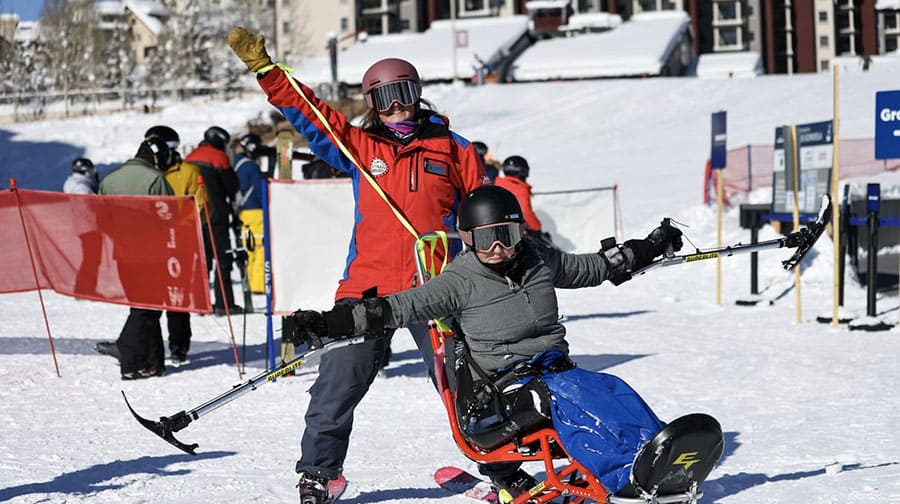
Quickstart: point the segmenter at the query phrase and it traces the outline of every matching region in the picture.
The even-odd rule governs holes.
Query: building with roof
[[[102,0],[95,3],[100,19],[100,30],[109,31],[126,27],[129,32],[129,39],[135,63],[143,65],[155,49],[163,32],[165,22],[170,14],[163,4],[156,0]]]

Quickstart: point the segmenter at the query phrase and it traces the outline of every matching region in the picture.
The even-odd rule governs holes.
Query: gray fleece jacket
[[[475,253],[470,251],[463,252],[439,275],[419,287],[396,293],[385,297],[390,309],[385,312],[385,326],[390,327],[404,327],[412,323],[427,321],[431,319],[453,317],[460,325],[475,361],[486,371],[491,372],[549,349],[559,349],[568,354],[565,328],[559,321],[557,298],[554,288],[578,288],[600,285],[607,277],[606,262],[597,254],[570,254],[561,252],[529,239],[521,241],[518,255],[523,274],[519,283],[497,273],[479,262]],[[355,323],[359,327],[359,314],[354,310]]]

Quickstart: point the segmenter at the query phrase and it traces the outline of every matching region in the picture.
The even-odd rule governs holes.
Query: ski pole
[[[122,394],[128,408],[137,421],[143,426],[167,442],[187,453],[195,455],[198,444],[185,444],[175,438],[174,433],[184,429],[195,420],[227,404],[269,382],[273,381],[303,365],[312,363],[323,354],[331,350],[359,343],[365,340],[365,336],[358,336],[353,338],[330,341],[320,347],[311,349],[289,361],[283,363],[272,371],[265,371],[241,384],[235,386],[230,390],[188,411],[181,411],[169,417],[160,417],[160,421],[153,421],[139,416],[131,406],[124,392]]]
[[[637,276],[658,268],[720,257],[727,257],[739,254],[777,248],[797,248],[795,252],[789,259],[782,261],[783,267],[789,271],[793,270],[813,246],[823,232],[829,220],[832,206],[830,197],[826,194],[822,198],[821,204],[816,220],[808,225],[783,237],[753,244],[739,244],[703,251],[697,249],[695,253],[680,255],[671,255],[667,254],[662,258],[657,260],[642,268],[632,272],[632,276]]]

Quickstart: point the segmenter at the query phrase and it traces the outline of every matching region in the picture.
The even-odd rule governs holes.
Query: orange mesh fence
[[[147,308],[206,313],[211,311],[207,272],[197,206],[191,197],[115,196],[79,195],[17,189],[18,197],[24,219],[24,231],[15,191],[0,191],[0,285],[0,293],[45,289],[76,297]],[[26,242],[26,230],[38,276],[36,285]]]

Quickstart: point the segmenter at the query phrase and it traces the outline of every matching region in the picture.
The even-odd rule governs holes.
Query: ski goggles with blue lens
[[[520,224],[515,222],[507,222],[473,229],[467,232],[460,232],[461,237],[466,241],[467,235],[471,235],[468,245],[478,251],[489,251],[497,242],[504,248],[512,248],[521,241]]]
[[[384,112],[390,109],[392,105],[395,101],[404,106],[413,105],[419,101],[418,85],[413,81],[401,81],[387,84],[371,90],[369,93],[372,99],[373,108],[378,112]]]

